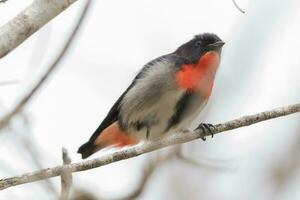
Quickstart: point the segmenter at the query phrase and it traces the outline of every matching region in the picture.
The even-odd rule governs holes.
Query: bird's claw
[[[212,137],[212,139],[216,130],[216,127],[212,124],[206,123],[202,123],[195,129],[198,130],[196,129],[200,129],[202,130],[204,134],[201,137],[201,138],[204,142],[206,139],[205,135],[210,134]]]

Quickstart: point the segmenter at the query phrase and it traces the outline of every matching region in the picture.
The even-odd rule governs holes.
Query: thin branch
[[[60,200],[68,200],[72,184],[72,173],[68,167],[65,167],[70,164],[71,164],[71,160],[68,154],[68,150],[63,147],[62,149],[63,167],[61,177],[61,195]]]
[[[48,22],[67,8],[77,0],[34,0],[31,4],[20,13],[14,18],[0,28],[0,59],[6,55],[18,46],[25,40],[42,27]],[[6,0],[2,1],[3,4]]]
[[[42,163],[40,159],[41,158],[40,154],[40,150],[37,146],[35,142],[35,139],[27,131],[26,135],[22,135],[21,139],[20,137],[21,142],[24,147],[25,151],[28,151],[30,158],[31,156],[32,162],[37,168],[41,168],[43,167]],[[58,193],[53,184],[50,180],[46,180],[45,183],[45,187],[47,191],[48,192],[54,195],[58,196]],[[26,117],[23,115],[26,126],[28,126],[28,123]]]
[[[4,3],[8,1],[9,0],[0,0],[0,3]]]
[[[188,157],[184,156],[182,151],[182,147],[183,146],[179,145],[178,146],[176,149],[175,154],[179,160],[180,160],[195,166],[202,166],[202,163],[200,163],[195,160]]]
[[[269,172],[270,180],[273,186],[273,193],[272,191],[273,198],[270,199],[279,199],[283,192],[285,192],[287,188],[290,188],[294,183],[295,177],[299,174],[300,166],[300,135],[298,134],[300,130],[299,131],[299,126],[298,129],[293,133],[297,133],[297,135],[289,141],[287,143],[288,145],[279,153],[281,154],[277,154],[277,159],[274,155],[275,159],[270,164],[270,169],[266,170]]]
[[[87,170],[110,164],[119,161],[127,159],[141,155],[150,152],[169,146],[177,144],[184,143],[194,140],[198,139],[204,136],[209,136],[210,134],[199,129],[194,131],[188,132],[188,131],[181,134],[175,134],[160,140],[145,143],[145,144],[125,149],[120,150],[115,152],[104,155],[98,158],[86,161],[71,164],[64,166],[58,166],[54,167],[23,174],[23,175],[10,178],[0,179],[0,190],[10,187],[22,184],[38,181],[49,178],[61,175],[63,167],[68,168],[73,172],[78,172]],[[282,107],[252,115],[242,117],[234,120],[219,124],[215,125],[214,133],[216,134],[222,132],[227,131],[254,124],[263,121],[288,115],[295,113],[300,112],[300,104],[295,104],[288,106]]]
[[[237,4],[235,0],[232,0],[232,1],[234,5],[240,12],[244,14],[246,12],[244,10],[240,8],[238,4]]]
[[[159,166],[175,157],[175,151],[172,151],[172,152],[166,155],[162,155],[158,154],[156,158],[153,158],[148,161],[143,170],[143,174],[139,184],[137,188],[128,196],[126,197],[120,198],[120,200],[132,200],[136,199],[141,196],[145,189],[148,182],[155,171]]]
[[[179,160],[186,163],[192,165],[190,166],[205,168],[211,170],[227,171],[232,170],[230,171],[234,170],[234,168],[228,164],[232,164],[232,161],[226,160],[210,160],[205,159],[199,160],[193,159],[193,158],[183,154],[183,153],[180,147],[176,152],[176,154],[175,154],[178,159]]]
[[[46,71],[37,82],[29,91],[27,94],[25,94],[12,110],[4,115],[0,120],[0,130],[6,126],[12,118],[14,116],[19,113],[30,100],[37,92],[43,85],[48,79],[50,76],[59,65],[60,62],[64,56],[70,45],[73,41],[75,36],[78,31],[81,24],[85,17],[88,10],[90,4],[90,0],[87,0],[83,10],[73,31],[69,37],[61,51],[58,55],[56,59],[52,62]],[[0,44],[1,42],[1,37],[0,39]],[[1,36],[1,31],[0,34]]]

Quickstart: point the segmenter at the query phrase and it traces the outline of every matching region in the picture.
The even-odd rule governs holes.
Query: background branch
[[[0,28],[0,59],[6,55],[11,51],[18,46],[25,40],[42,27],[48,22],[67,8],[77,0],[34,0],[32,4],[31,4],[15,17],[6,24]]]
[[[218,160],[212,159],[208,159],[191,156],[191,155],[190,151],[189,154],[185,155],[183,152],[183,150],[182,145],[178,145],[175,150],[175,155],[178,160],[188,164],[192,166],[197,167],[205,168],[210,170],[225,171],[229,171],[235,169],[232,167],[233,161],[234,160],[224,160],[216,159]]]
[[[82,12],[76,25],[73,31],[58,55],[53,61],[45,72],[36,83],[28,92],[28,93],[23,96],[15,106],[12,110],[5,114],[0,120],[0,130],[6,126],[9,122],[13,116],[20,112],[23,108],[30,100],[43,85],[54,71],[57,67],[62,59],[65,55],[66,52],[73,41],[76,34],[77,33],[82,22],[85,17],[90,4],[90,0],[87,0],[87,1]],[[1,37],[0,38],[0,52],[1,50]],[[1,29],[0,30],[0,36],[1,36]],[[57,1],[52,1],[54,2],[58,1],[56,0]]]
[[[239,7],[239,5],[235,2],[237,1],[233,0],[232,1],[234,5],[241,13],[245,13],[245,11]]]
[[[104,155],[98,158],[82,162],[75,163],[63,166],[58,166],[51,168],[44,169],[24,174],[23,175],[10,178],[2,179],[0,181],[0,189],[2,190],[6,188],[18,185],[37,181],[61,175],[63,167],[68,168],[73,172],[85,171],[91,169],[110,164],[111,163],[127,159],[134,157],[163,148],[168,146],[177,144],[184,143],[206,136],[210,135],[210,133],[206,133],[199,129],[191,132],[188,131],[181,134],[176,134],[166,138],[152,142],[148,142],[142,145],[138,145],[134,147],[128,148]],[[295,104],[288,106],[279,108],[267,111],[252,115],[242,117],[234,120],[219,124],[215,125],[214,134],[254,124],[263,121],[284,116],[295,113],[300,112],[300,104]]]
[[[150,158],[150,159],[146,164],[143,170],[143,174],[139,184],[137,188],[129,195],[126,197],[120,198],[120,200],[132,200],[136,199],[142,195],[142,194],[145,190],[147,184],[151,177],[158,167],[175,157],[175,151],[173,151],[165,155],[157,154],[155,158]]]
[[[72,184],[72,173],[68,167],[65,167],[65,166],[70,164],[71,162],[71,160],[68,154],[68,153],[67,149],[63,147],[62,149],[63,167],[61,177],[61,195],[60,200],[68,200]]]
[[[32,3],[14,18],[0,28],[0,59],[6,55],[18,46],[29,37],[38,30],[51,20],[62,12],[72,4],[78,0],[51,0],[53,1],[45,0],[34,0]],[[240,8],[234,0],[232,0],[235,6],[240,12],[245,13],[245,11]],[[4,3],[8,0],[0,0],[0,3]]]
[[[202,166],[203,164],[198,162],[195,160],[188,157],[184,156],[182,150],[182,146],[180,145],[178,145],[175,151],[175,154],[179,160],[180,160],[195,166]]]
[[[16,131],[13,127],[14,133],[14,137],[19,137],[21,143],[24,148],[24,152],[26,152],[27,151],[31,159],[31,163],[35,165],[36,168],[43,168],[43,165],[41,161],[41,150],[37,144],[35,138],[32,134],[30,130],[30,124],[29,120],[25,114],[21,112],[20,114],[20,118],[22,122],[24,127],[21,135],[17,129]],[[44,185],[45,189],[50,193],[54,195],[55,195],[56,199],[59,195],[56,189],[53,184],[50,180],[45,180]]]

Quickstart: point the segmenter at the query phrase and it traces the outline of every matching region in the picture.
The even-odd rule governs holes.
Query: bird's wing
[[[118,120],[119,110],[119,106],[124,96],[130,89],[134,84],[134,80],[133,82],[125,91],[119,98],[115,103],[110,110],[107,115],[101,123],[87,142],[80,146],[77,152],[81,154],[83,159],[87,158],[95,152],[97,151],[98,147],[94,143],[97,138],[102,132],[105,129],[111,125],[116,121]]]
[[[118,120],[119,113],[119,109],[120,103],[121,102],[123,98],[130,89],[134,84],[135,80],[134,80],[128,88],[123,93],[114,104],[104,119],[98,127],[90,138],[90,141],[94,141],[101,133],[102,131],[113,123]]]
[[[102,131],[116,121],[117,121],[120,116],[120,110],[122,106],[121,104],[125,95],[135,86],[137,81],[141,79],[146,75],[147,71],[153,67],[157,67],[156,64],[164,60],[174,60],[174,55],[169,54],[164,56],[163,56],[151,61],[151,62],[147,63],[143,68],[136,76],[133,80],[129,87],[123,93],[115,103],[110,110],[104,119],[95,131],[92,136],[91,136],[89,141],[93,141],[100,135]],[[150,91],[141,91],[143,95],[137,96],[137,97],[144,100],[148,99],[146,101],[150,103],[146,105],[148,106],[152,106],[150,105],[156,103],[148,98],[152,96],[152,97],[156,96],[151,94],[146,94]],[[155,93],[158,93],[157,89]],[[152,87],[151,83],[149,86]]]
[[[170,104],[166,106],[170,108],[172,104],[171,102],[176,100],[177,96],[175,95],[181,95],[176,82],[175,75],[184,61],[183,59],[173,54],[169,54],[158,58],[150,62],[144,67],[136,78],[134,86],[126,93],[120,103],[119,123],[121,127],[125,130],[131,126],[136,126],[136,129],[140,129],[142,127],[146,127],[151,124],[155,123],[156,119],[157,111],[160,110],[159,106],[163,106],[165,104]],[[173,110],[173,106],[171,109]]]
[[[157,103],[157,99],[163,94],[163,87],[169,87],[168,83],[170,80],[165,75],[171,73],[165,70],[176,70],[176,66],[182,66],[178,63],[179,59],[172,54],[169,54],[158,58],[146,64],[143,68],[134,79],[130,86],[129,86],[112,107],[105,118],[98,127],[90,138],[88,142],[84,144],[79,148],[78,153],[81,153],[83,158],[85,158],[97,151],[97,147],[94,143],[100,134],[107,128],[115,122],[118,121],[121,129],[126,129],[127,121],[131,114],[135,114],[140,110],[144,110],[148,107],[150,107]],[[166,65],[173,65],[171,67]]]

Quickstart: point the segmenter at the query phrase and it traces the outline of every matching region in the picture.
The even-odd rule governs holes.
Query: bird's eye
[[[196,46],[194,47],[198,47],[202,44],[201,43],[200,41],[196,41],[194,45]]]

